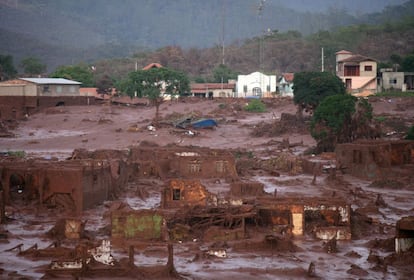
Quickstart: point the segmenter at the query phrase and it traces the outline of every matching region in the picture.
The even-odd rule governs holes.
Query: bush
[[[264,103],[260,100],[258,99],[253,99],[246,105],[245,110],[251,112],[266,112],[266,107]]]
[[[405,139],[410,140],[414,140],[414,124],[409,130]]]
[[[13,157],[24,158],[26,155],[25,151],[20,151],[21,150],[17,151],[8,151],[8,156]]]

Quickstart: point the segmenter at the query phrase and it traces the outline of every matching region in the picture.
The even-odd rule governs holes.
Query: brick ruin
[[[88,159],[90,160],[81,160],[49,162],[40,160],[32,161],[0,161],[1,183],[4,193],[4,200],[6,204],[12,204],[16,202],[26,203],[30,201],[38,201],[39,205],[45,204],[50,207],[63,207],[71,210],[77,215],[81,214],[83,210],[92,208],[103,201],[109,199],[111,192],[115,191],[112,183],[111,174],[111,165],[106,161]]]
[[[371,179],[374,178],[380,178],[385,176],[389,176],[389,172],[385,172],[393,167],[400,167],[411,164],[413,163],[412,152],[414,149],[414,142],[409,140],[388,141],[382,140],[376,140],[374,141],[359,141],[352,143],[346,143],[337,145],[335,153],[336,152],[337,166],[346,172],[354,176]]]
[[[89,151],[83,150],[75,150],[70,158],[62,161],[34,159],[26,160],[4,157],[0,163],[1,184],[3,197],[2,210],[6,204],[18,205],[28,201],[37,201],[39,206],[54,207],[63,207],[68,215],[53,232],[62,231],[61,235],[71,239],[80,238],[84,233],[84,224],[80,218],[82,212],[116,196],[128,182],[145,178],[157,178],[164,182],[161,192],[160,208],[135,210],[128,208],[110,210],[110,240],[116,244],[130,244],[129,258],[133,263],[134,246],[138,246],[136,242],[165,242],[191,240],[201,240],[205,242],[244,241],[255,238],[251,246],[266,248],[283,244],[295,236],[302,236],[306,232],[312,233],[315,238],[326,240],[345,240],[351,238],[350,206],[341,200],[326,200],[318,198],[296,199],[279,198],[274,194],[265,193],[263,183],[241,180],[236,171],[236,162],[233,154],[227,151],[193,147],[157,147],[146,145],[122,151],[106,150]],[[73,261],[66,263],[57,263],[49,270],[52,274],[70,267],[69,271],[81,271],[86,264]],[[212,193],[204,183],[204,179],[226,183],[228,187],[226,193]],[[85,259],[90,249],[76,249],[80,258]],[[169,258],[168,272],[172,269],[172,254]]]
[[[395,247],[396,253],[402,253],[410,250],[413,251],[414,247],[414,216],[408,216],[402,218],[397,222],[396,226],[396,230]]]

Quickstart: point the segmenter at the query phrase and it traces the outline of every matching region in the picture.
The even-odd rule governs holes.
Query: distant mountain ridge
[[[263,8],[259,9],[260,1],[244,0],[156,0],[125,0],[121,1],[105,0],[0,0],[0,53],[14,55],[16,63],[25,57],[32,56],[38,57],[47,63],[49,71],[59,65],[75,63],[82,61],[91,61],[95,59],[126,56],[140,49],[152,49],[170,45],[176,45],[186,48],[203,48],[253,37],[269,31],[279,31],[296,30],[306,35],[322,29],[362,22],[360,19],[339,8],[347,3],[354,6],[361,2],[368,3],[363,6],[367,8],[370,2],[379,11],[388,4],[400,3],[404,0],[368,0],[364,1],[350,0],[336,0],[339,9],[332,9],[332,0],[316,0],[312,1],[298,0],[283,1],[273,0],[265,0]]]

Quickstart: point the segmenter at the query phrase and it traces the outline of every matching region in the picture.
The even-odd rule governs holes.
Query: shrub
[[[8,156],[13,157],[24,158],[26,155],[25,151],[8,151]]]
[[[409,130],[406,137],[405,138],[405,139],[410,140],[414,140],[414,124]]]
[[[266,111],[266,107],[264,103],[260,100],[258,99],[253,99],[246,105],[245,110],[251,112],[264,112]]]

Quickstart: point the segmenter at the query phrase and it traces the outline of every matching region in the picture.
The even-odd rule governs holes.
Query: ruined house
[[[327,240],[334,238],[340,240],[351,239],[350,222],[350,206],[344,202],[336,200],[330,201],[325,201],[321,199],[299,199],[295,200],[289,199],[259,199],[258,214],[261,225],[267,227],[271,227],[274,232],[278,232],[283,234],[289,232],[296,236],[302,236],[306,231],[312,234],[317,238]]]
[[[147,177],[156,176],[164,179],[173,178],[196,178],[200,179],[207,178],[233,178],[237,177],[235,165],[235,160],[232,154],[227,151],[222,150],[194,147],[157,147],[155,150],[154,147],[143,147],[135,147],[130,150],[130,161],[137,164],[137,176]]]
[[[214,196],[206,190],[205,186],[203,186],[199,180],[188,180],[173,179],[168,181],[163,191],[161,198],[161,204],[163,208],[176,208],[186,206],[191,206],[189,207],[198,206],[208,206],[208,202],[214,200]]]
[[[399,253],[407,251],[413,248],[414,246],[414,216],[407,216],[409,217],[404,217],[397,221],[396,228],[395,247],[396,253]]]
[[[81,160],[52,162],[39,160],[35,161],[12,160],[14,161],[0,161],[1,184],[3,187],[6,205],[24,201],[37,200],[40,205],[46,205],[50,207],[57,207],[61,206],[76,213],[80,214],[82,210],[90,208],[108,199],[112,190],[110,165],[106,161],[100,160]]]
[[[414,142],[409,140],[387,141],[380,140],[362,141],[363,140],[351,143],[338,144],[335,151],[337,160],[337,166],[352,175],[364,178],[380,178],[389,173],[383,172],[393,167],[406,165],[412,163],[411,152],[414,148]]]

